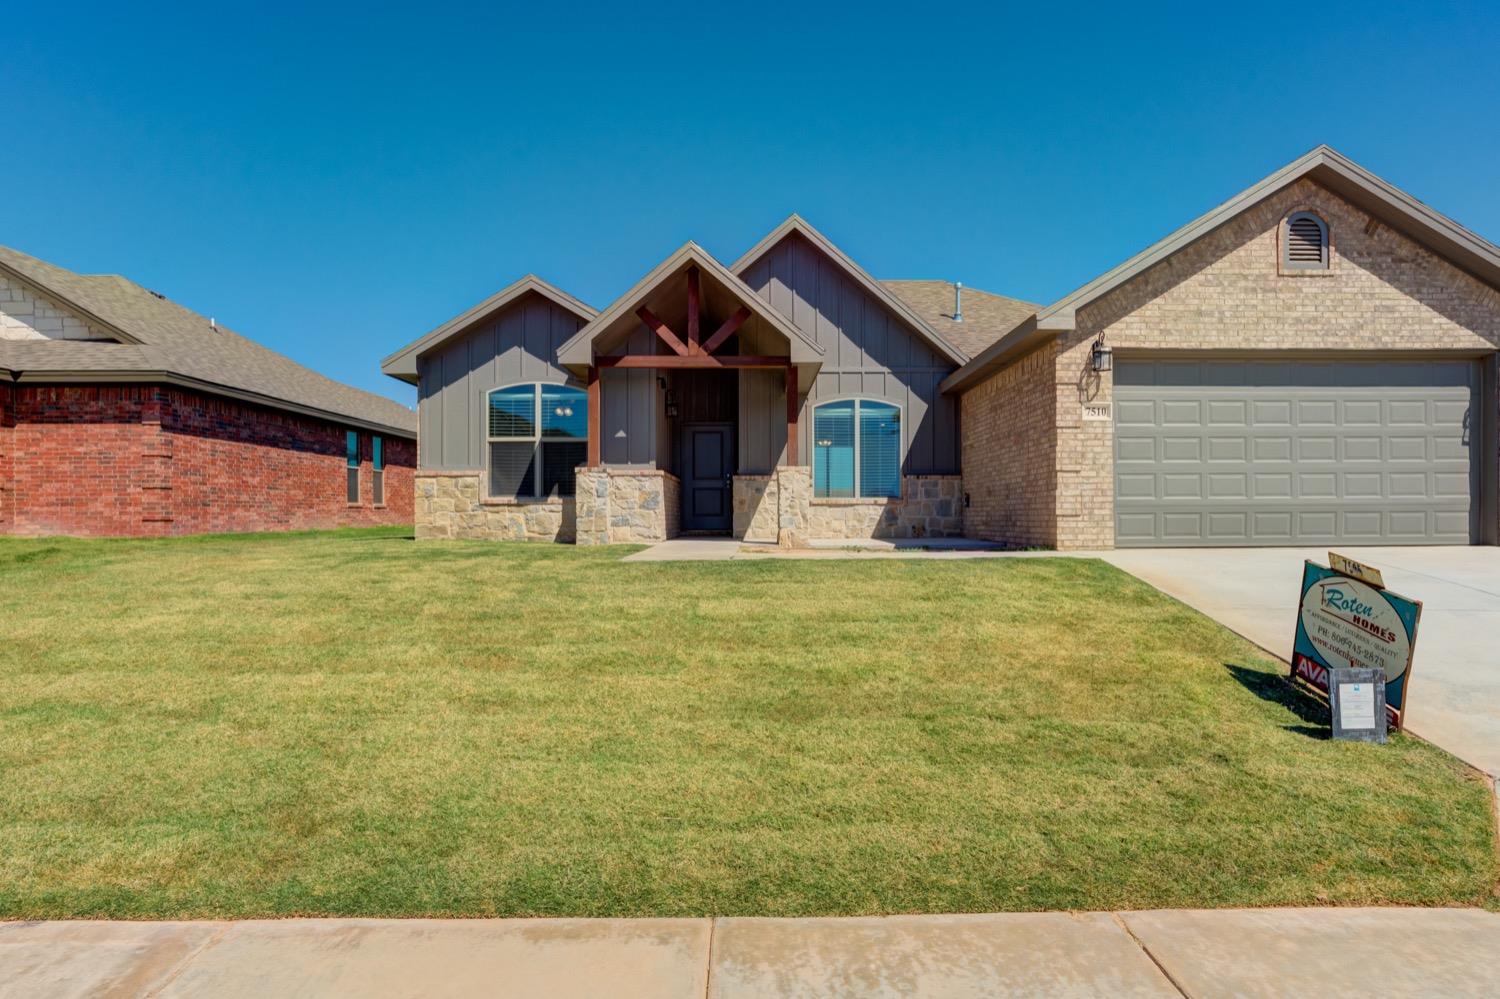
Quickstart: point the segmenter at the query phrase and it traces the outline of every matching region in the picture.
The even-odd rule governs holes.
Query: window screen
[[[900,412],[896,406],[862,400],[859,405],[859,492],[862,497],[896,497],[900,495]]]
[[[901,442],[900,411],[896,405],[866,400],[842,400],[817,406],[814,410],[814,496],[830,498],[853,497],[898,497],[900,493]]]
[[[854,497],[855,437],[855,401],[848,400],[817,406],[814,411],[814,495],[825,497]]]
[[[575,494],[576,467],[587,460],[588,397],[586,391],[571,386],[547,384],[526,384],[494,390],[489,396],[488,425],[491,496],[522,499],[571,496]]]

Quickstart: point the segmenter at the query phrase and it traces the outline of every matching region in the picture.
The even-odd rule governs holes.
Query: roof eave
[[[709,271],[749,305],[760,316],[788,340],[790,360],[798,364],[821,364],[825,352],[814,341],[762,299],[735,274],[695,242],[689,241],[661,262],[562,345],[558,351],[558,363],[576,370],[593,364],[593,341],[602,332],[624,317],[627,311],[670,275],[690,261]]]
[[[91,325],[97,326],[118,337],[121,342],[134,345],[144,345],[145,342],[135,335],[104,319],[71,298],[55,290],[50,286],[30,275],[0,261],[0,272],[38,291],[55,300],[80,316]]]
[[[1056,330],[1041,327],[1035,315],[1027,318],[985,350],[957,370],[948,375],[939,385],[939,393],[948,394],[961,393],[1059,334]]]
[[[1326,146],[1319,146],[1039,312],[1039,329],[1073,330],[1077,311],[1222,226],[1255,205],[1298,180],[1308,178],[1426,246],[1486,284],[1500,289],[1500,249]]]
[[[148,371],[144,370],[14,369],[0,368],[7,373],[13,384],[68,382],[83,383],[169,384],[248,402],[268,408],[296,413],[325,421],[375,431],[412,440],[417,439],[417,430],[291,402],[271,396],[165,370]]]
[[[587,304],[533,274],[528,274],[384,358],[380,366],[384,374],[412,384],[417,382],[417,360],[420,355],[465,332],[474,325],[503,309],[527,293],[534,292],[575,314],[586,323],[594,319],[599,313]]]

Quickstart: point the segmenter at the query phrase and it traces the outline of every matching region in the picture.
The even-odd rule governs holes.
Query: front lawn
[[[0,540],[0,917],[833,914],[1341,903],[1482,903],[1497,878],[1487,789],[1450,756],[1411,738],[1380,747],[1326,741],[1317,715],[1279,683],[1280,668],[1210,621],[1100,562],[1065,559],[621,564],[619,551],[544,545],[410,542],[398,531],[147,541]]]

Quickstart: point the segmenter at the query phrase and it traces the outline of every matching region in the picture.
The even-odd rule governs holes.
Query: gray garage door
[[[1312,362],[1306,361],[1150,361],[1121,359],[1115,373],[1116,542],[1121,546],[1220,546],[1343,543],[1400,544],[1469,544],[1477,528],[1476,476],[1471,460],[1472,414],[1476,412],[1477,364],[1460,361]]]

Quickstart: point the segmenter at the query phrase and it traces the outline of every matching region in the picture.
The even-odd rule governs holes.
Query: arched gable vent
[[[1288,217],[1285,231],[1283,264],[1288,269],[1325,269],[1329,266],[1328,233],[1326,223],[1316,215],[1308,212],[1297,212]]]

